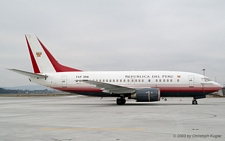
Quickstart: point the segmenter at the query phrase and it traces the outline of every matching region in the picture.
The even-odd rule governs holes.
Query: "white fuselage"
[[[45,78],[47,79],[41,78],[42,79],[32,78],[32,82],[47,86],[59,90],[89,95],[89,93],[102,92],[102,90],[92,85],[81,82],[84,80],[92,80],[100,82],[106,83],[138,89],[143,88],[159,88],[161,92],[162,96],[168,94],[168,96],[177,96],[179,93],[181,97],[183,93],[192,92],[197,92],[192,94],[206,93],[207,94],[213,92],[221,86],[215,82],[211,81],[207,81],[206,77],[202,75],[194,73],[174,71],[89,71],[85,71],[81,72],[72,72],[50,73],[45,74],[49,77]]]

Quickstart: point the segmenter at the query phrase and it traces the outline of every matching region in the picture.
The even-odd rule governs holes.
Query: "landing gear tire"
[[[116,103],[117,101],[117,105],[124,105],[126,102],[127,101],[123,98],[117,98]]]
[[[198,103],[196,99],[193,99],[192,101],[192,105],[198,105]]]
[[[165,98],[164,101],[167,101],[167,98]]]

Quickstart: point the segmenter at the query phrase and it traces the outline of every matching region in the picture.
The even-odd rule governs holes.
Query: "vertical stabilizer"
[[[77,69],[76,69],[61,65],[52,55],[47,49],[41,42],[34,34],[26,34],[25,37],[26,37],[26,41],[28,46],[28,49],[30,54],[31,60],[33,67],[34,72],[37,73],[52,73],[61,72],[78,71],[82,71]]]

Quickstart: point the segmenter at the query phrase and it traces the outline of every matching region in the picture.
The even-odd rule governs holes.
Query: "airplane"
[[[78,69],[62,65],[58,62],[44,45],[34,34],[25,34],[26,41],[28,48],[34,72],[29,72],[21,70],[15,69],[8,69],[10,70],[29,77],[29,80],[34,83],[49,87],[57,90],[89,96],[108,97],[117,97],[116,101],[117,105],[123,105],[126,103],[126,99],[134,99],[138,102],[152,102],[159,101],[162,96],[164,98],[169,97],[193,97],[192,105],[198,105],[197,99],[204,98],[206,97],[206,95],[217,91],[221,89],[221,85],[211,80],[207,77],[203,75],[195,73],[190,72],[172,71],[85,71]]]

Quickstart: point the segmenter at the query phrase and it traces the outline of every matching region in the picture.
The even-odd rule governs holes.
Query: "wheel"
[[[196,99],[192,100],[192,105],[197,105],[198,104]]]
[[[116,101],[117,105],[122,105],[122,99],[117,98]]]
[[[195,101],[195,105],[198,105],[198,103],[196,99]]]
[[[117,105],[124,105],[126,102],[127,101],[123,98],[117,98],[116,103],[117,101]]]
[[[165,98],[164,101],[167,101],[167,98]]]
[[[122,104],[123,106],[126,102],[126,99],[122,99]]]

